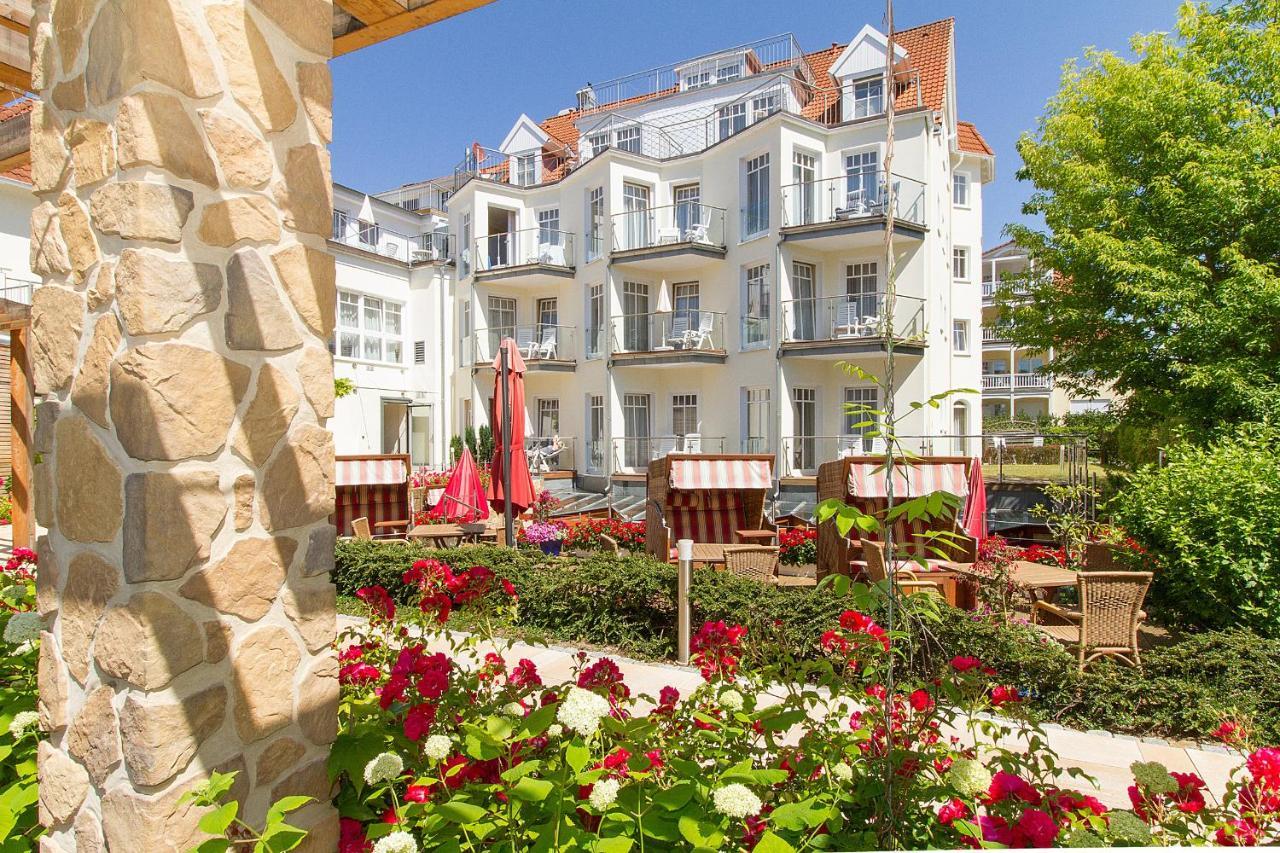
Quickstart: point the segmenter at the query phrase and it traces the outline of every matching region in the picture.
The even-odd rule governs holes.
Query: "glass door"
[[[605,424],[604,397],[600,395],[592,395],[588,397],[587,432],[589,444],[588,453],[588,471],[598,474],[604,472],[605,458],[604,450],[605,440]]]
[[[488,299],[488,322],[489,334],[488,339],[489,351],[484,358],[485,362],[497,356],[501,342],[504,337],[515,337],[516,316],[516,302],[514,298],[491,296]]]
[[[650,288],[648,284],[633,282],[623,282],[623,352],[646,352],[650,350]]]
[[[651,196],[649,187],[641,185],[626,183],[623,192],[625,228],[624,226],[625,243],[621,248],[625,250],[645,247],[649,245],[650,223],[650,206]]]
[[[815,220],[816,162],[815,155],[796,150],[793,155],[793,172],[792,181],[794,185],[792,197],[791,224],[796,225],[812,224]]]
[[[851,215],[859,215],[880,212],[881,194],[878,172],[879,152],[874,150],[846,155],[845,161],[846,179],[846,199],[842,207]]]
[[[702,231],[703,220],[700,199],[700,185],[695,184],[675,188],[674,192],[675,208],[675,223],[679,233],[680,241],[706,241],[706,235]]]
[[[623,400],[624,430],[624,466],[633,470],[646,468],[649,456],[649,442],[651,430],[650,394],[625,394]]]
[[[793,470],[798,473],[816,470],[816,429],[817,421],[816,390],[812,388],[794,388],[793,393],[794,436],[793,440],[792,463]]]
[[[792,275],[792,288],[794,297],[791,321],[792,325],[791,334],[793,340],[810,341],[815,339],[816,325],[816,311],[815,268],[811,263],[793,262]]]

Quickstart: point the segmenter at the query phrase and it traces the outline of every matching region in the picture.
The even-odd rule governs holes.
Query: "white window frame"
[[[880,410],[880,400],[879,389],[874,386],[853,386],[844,388],[843,393],[842,419],[841,424],[843,437],[859,437],[862,441],[861,450],[870,450],[864,438],[869,431],[878,430],[878,423],[859,427],[855,425],[865,420],[879,421],[876,415],[862,414],[854,415],[843,407],[852,404],[869,405],[872,410]]]
[[[881,115],[885,112],[884,81],[883,77],[878,76],[853,81],[851,88],[853,118],[861,118]]]
[[[960,208],[966,208],[970,207],[970,193],[971,189],[970,184],[969,177],[966,173],[955,171],[953,174],[953,206]]]
[[[605,292],[603,283],[587,286],[586,293],[585,316],[584,355],[587,360],[602,358],[605,349],[604,340],[604,331],[608,323],[605,306]],[[593,352],[593,343],[598,342]]]
[[[537,182],[537,152],[528,152],[514,155],[515,165],[515,179],[514,183],[518,186],[534,186]]]
[[[560,435],[560,421],[561,413],[559,397],[538,397],[535,402],[534,438],[551,438]],[[543,431],[543,423],[544,417],[549,417],[554,420],[555,426],[550,433]]]
[[[744,129],[747,125],[747,105],[743,102],[739,101],[717,109],[717,120],[718,140],[726,139]]]
[[[970,332],[970,324],[968,320],[960,319],[953,320],[952,335],[952,343],[954,352],[959,355],[971,355],[972,351],[972,342]]]
[[[743,210],[742,237],[743,242],[768,233],[771,219],[771,159],[768,151],[743,160],[744,188],[743,192],[744,206]],[[755,215],[753,222],[751,196],[753,186],[757,187],[756,204],[763,213]],[[748,229],[752,225],[758,226],[753,230]]]
[[[560,229],[560,207],[556,206],[535,211],[538,228],[538,243],[556,246],[564,244]]]
[[[615,129],[615,147],[619,150],[638,154],[643,152],[642,128],[638,125],[629,125]]]
[[[603,242],[605,223],[604,188],[601,186],[588,189],[587,194],[587,213],[586,256],[588,261],[601,257],[603,253]]]
[[[335,357],[348,361],[403,366],[405,349],[405,303],[380,297],[347,290],[339,290]],[[354,323],[344,321],[342,306],[354,306],[356,312]],[[398,335],[387,332],[390,317],[396,317],[399,328]],[[367,348],[375,342],[377,346],[378,358],[365,356]],[[366,313],[372,310],[377,312],[377,328],[367,320]],[[344,339],[352,344],[353,354],[344,354]],[[398,359],[391,359],[386,356],[391,349],[398,353]]]
[[[966,282],[970,281],[971,269],[969,248],[966,246],[953,246],[953,280]]]
[[[741,438],[743,450],[748,453],[763,452],[771,446],[770,437],[772,432],[771,389],[767,386],[751,386],[742,388]],[[752,423],[757,421],[756,426],[763,434],[753,436]],[[759,446],[753,446],[753,442],[758,442]]]
[[[701,435],[699,397],[698,393],[672,393],[671,400],[672,435],[682,437],[692,434]],[[688,429],[688,419],[692,416],[693,429]]]
[[[742,327],[741,350],[754,350],[769,346],[772,296],[771,263],[765,262],[744,267],[742,275]],[[753,287],[758,291],[758,314],[751,314],[751,300]],[[756,326],[752,326],[752,317],[756,322]],[[755,333],[749,330],[756,328]]]

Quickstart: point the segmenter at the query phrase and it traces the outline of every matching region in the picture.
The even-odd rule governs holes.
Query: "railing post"
[[[677,662],[682,665],[688,665],[690,657],[691,624],[692,620],[690,596],[693,563],[692,558],[693,541],[689,539],[680,539],[677,544],[677,627],[678,631],[677,644]]]

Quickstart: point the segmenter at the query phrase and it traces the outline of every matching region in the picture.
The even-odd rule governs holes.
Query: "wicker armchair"
[[[884,543],[867,540],[862,540],[864,559],[866,563],[866,573],[869,580],[874,583],[881,583],[889,578],[886,557],[886,548]],[[911,570],[898,566],[893,573],[896,586],[908,592],[918,591],[930,594],[944,595],[942,584],[936,581],[922,580]]]
[[[352,520],[351,524],[354,537],[359,540],[364,540],[371,541],[373,538],[371,531],[369,522],[367,517],[360,517]]]
[[[1114,656],[1134,667],[1141,665],[1138,637],[1138,628],[1145,615],[1141,607],[1153,576],[1148,572],[1122,572],[1082,572],[1078,574],[1080,607],[1077,611],[1067,610],[1042,601],[1035,602],[1031,613],[1032,623],[1039,631],[1060,642],[1077,648],[1079,670],[1083,670],[1088,663],[1101,656]]]
[[[778,583],[779,548],[775,546],[743,545],[725,545],[724,550],[726,570],[736,575],[765,583]]]

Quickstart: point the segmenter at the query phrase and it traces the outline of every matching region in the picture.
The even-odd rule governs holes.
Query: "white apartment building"
[[[1031,423],[1046,416],[1060,417],[1067,414],[1109,410],[1115,402],[1115,396],[1105,387],[1087,398],[1071,394],[1064,386],[1055,382],[1050,367],[1053,357],[1053,348],[1047,351],[1015,345],[998,322],[997,292],[1003,286],[1016,296],[1023,286],[1010,280],[1013,276],[1020,280],[1032,265],[1025,251],[1012,240],[984,252],[982,275],[982,408],[984,418],[1004,418]]]
[[[458,168],[460,183],[447,202],[455,253],[453,432],[487,420],[493,385],[491,359],[502,336],[516,338],[528,363],[525,422],[532,448],[547,447],[550,466],[575,469],[586,488],[636,480],[650,459],[673,450],[776,453],[781,478],[811,478],[819,464],[844,452],[875,449],[842,404],[859,401],[882,407],[874,385],[837,369],[842,360],[883,378],[889,328],[895,342],[898,411],[947,389],[969,388],[940,407],[917,410],[898,429],[923,451],[950,452],[969,449],[961,436],[981,433],[980,271],[983,187],[994,178],[994,157],[977,130],[958,119],[953,21],[945,20],[903,31],[896,36],[894,80],[884,79],[886,36],[868,25],[849,42],[806,53],[791,35],[769,38],[579,90],[576,106],[539,123],[522,114],[496,149],[474,145]],[[895,190],[896,308],[888,316],[884,246],[889,182]],[[886,91],[896,91],[896,141],[891,175],[886,173]]]

